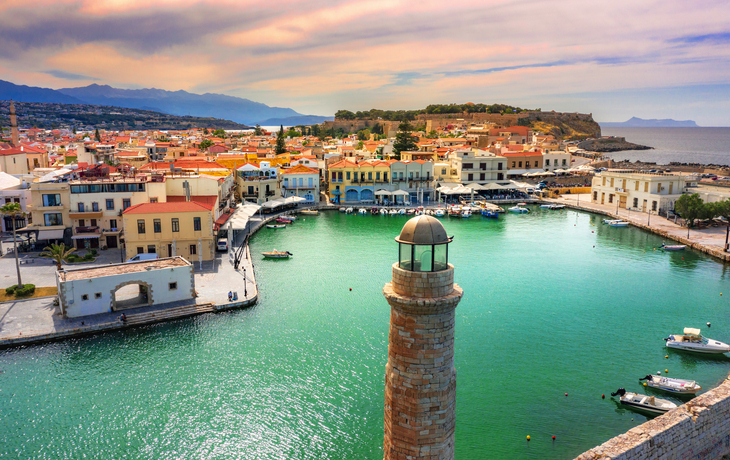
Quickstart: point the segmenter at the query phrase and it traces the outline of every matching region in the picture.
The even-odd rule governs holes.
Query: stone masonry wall
[[[680,407],[630,430],[580,455],[576,460],[672,460],[676,459],[699,460],[718,459],[730,453],[730,380],[727,380],[716,388],[693,399]]]
[[[455,309],[463,294],[461,288],[453,283],[453,265],[441,272],[413,272],[401,269],[396,262],[393,266],[393,282],[385,285],[383,293],[391,307],[388,356],[385,380],[384,449],[384,459],[417,459],[438,460],[454,458],[456,372],[453,366]]]

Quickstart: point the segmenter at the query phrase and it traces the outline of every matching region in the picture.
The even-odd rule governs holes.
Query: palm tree
[[[56,264],[58,272],[62,270],[62,263],[67,259],[69,255],[75,251],[75,248],[71,248],[67,249],[63,243],[59,244],[61,245],[53,244],[50,246],[44,248],[44,252],[40,254],[41,257],[45,257],[53,259]]]
[[[25,216],[25,212],[23,212],[19,203],[6,203],[4,206],[0,207],[0,213],[8,216],[12,216],[13,239],[15,258],[18,281],[17,285],[19,289],[23,287],[19,266],[19,260],[17,247],[16,232],[16,216]]]

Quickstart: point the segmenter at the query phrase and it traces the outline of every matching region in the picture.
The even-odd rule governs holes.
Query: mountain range
[[[214,93],[196,94],[183,91],[168,91],[154,88],[129,90],[116,88],[106,85],[92,84],[84,87],[66,88],[56,90],[15,84],[0,79],[0,100],[7,100],[11,99],[23,102],[50,102],[57,103],[101,105],[150,110],[173,115],[222,118],[249,125],[258,124],[269,126],[273,124],[291,125],[302,124],[305,119],[308,124],[334,119],[332,117],[303,115],[290,108],[271,107],[251,100]]]
[[[601,122],[599,123],[601,127],[699,127],[694,120],[688,120],[681,121],[670,119],[642,119],[637,117],[633,117],[625,122]]]

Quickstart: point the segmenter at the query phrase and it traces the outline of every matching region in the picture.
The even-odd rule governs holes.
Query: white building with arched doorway
[[[192,264],[180,256],[176,257],[87,268],[64,270],[56,273],[57,285],[61,310],[65,317],[78,317],[153,305],[161,305],[179,301],[194,300],[195,294],[194,273]]]

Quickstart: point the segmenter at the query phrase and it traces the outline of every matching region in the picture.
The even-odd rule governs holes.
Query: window
[[[503,173],[498,173],[497,178],[497,180],[503,180],[504,178],[504,177]]]
[[[550,159],[545,159],[545,164],[546,166],[550,166]]]
[[[194,231],[201,231],[201,218],[199,217],[194,217]]]
[[[47,195],[45,194],[41,197],[43,197],[43,206],[49,207],[56,206],[60,206],[62,205],[61,201],[61,197],[60,194],[49,194]]]
[[[81,296],[81,300],[83,301],[87,301],[89,297],[87,296],[89,295],[85,294]]]
[[[518,164],[519,168],[522,168],[522,161],[519,161]]]
[[[156,253],[156,246],[154,245],[148,245],[147,248],[147,252],[150,253]]]
[[[144,252],[144,248],[142,247],[138,247],[136,248],[137,250],[137,254],[143,254]]]
[[[463,169],[473,169],[473,163],[464,163],[463,165]]]
[[[446,168],[442,168],[442,172],[441,173],[442,175],[446,175]]]
[[[516,164],[515,160],[514,162],[513,160],[512,163],[511,167],[514,168],[515,168]]]
[[[129,199],[123,199],[123,209],[126,209],[130,207],[131,205],[131,200]]]
[[[92,227],[96,227],[97,225],[97,219],[91,219],[90,222],[90,226]]]
[[[614,178],[611,178],[610,181],[610,187],[614,187]]]
[[[106,199],[106,209],[109,210],[113,210],[115,209],[114,204],[114,199]]]
[[[332,180],[335,181],[336,179],[336,173],[334,170],[332,173]]]
[[[473,174],[471,173],[468,174],[468,179],[466,180],[470,181],[473,181]]]
[[[372,172],[368,172],[368,181],[372,181]]]
[[[152,203],[156,203],[158,202],[158,198],[156,197],[151,197],[149,202]]]
[[[613,194],[609,194],[608,198],[608,202],[611,203],[613,202],[613,196],[614,196]]]
[[[176,290],[177,288],[177,282],[170,282],[169,285],[169,290]]]
[[[80,212],[84,212],[85,208],[84,207],[84,203],[78,203],[78,211]]]
[[[639,181],[635,181],[635,191],[638,191],[639,189],[639,183],[640,183]]]
[[[78,222],[78,224],[80,227],[84,227],[85,225],[85,220],[83,219],[79,219]]]
[[[598,192],[593,192],[593,201],[597,201],[598,197]]]
[[[45,226],[63,225],[62,220],[62,214],[60,213],[46,213],[48,214],[44,214],[44,222]]]
[[[649,182],[645,182],[644,187],[644,192],[649,192]]]
[[[498,168],[497,169],[499,170],[503,170],[503,164],[504,163],[500,162],[497,164]]]
[[[348,172],[346,172],[346,179],[349,180],[350,180],[351,176],[351,174],[348,170]]]
[[[100,292],[96,292],[98,293],[95,293],[95,298],[98,299],[102,297],[102,294]]]
[[[480,181],[485,181],[485,173],[480,173]]]
[[[562,164],[563,166],[567,166],[567,161],[566,159],[562,159]]]
[[[652,201],[652,211],[656,211],[657,209],[657,201]]]
[[[110,227],[112,230],[116,230],[117,228],[117,220],[115,219],[110,219]]]
[[[381,177],[381,173],[380,172],[376,172],[376,181],[380,181]]]
[[[606,184],[606,177],[603,177],[602,180],[602,186],[605,186]]]
[[[172,228],[172,232],[179,232],[179,219],[177,218],[172,218],[171,222]]]
[[[633,201],[633,207],[636,208],[638,207],[638,198],[634,198]]]
[[[154,219],[153,222],[153,229],[154,233],[161,233],[161,220],[159,219]]]
[[[99,203],[97,202],[92,202],[92,211],[97,212],[99,211]]]
[[[190,255],[194,255],[197,254],[197,246],[193,244],[194,245],[190,245],[189,250]]]
[[[671,195],[673,192],[673,182],[670,182],[669,187],[669,191],[667,192]]]
[[[144,219],[140,219],[137,221],[138,227],[138,232],[139,234],[143,234],[146,233],[145,226],[145,221]]]

